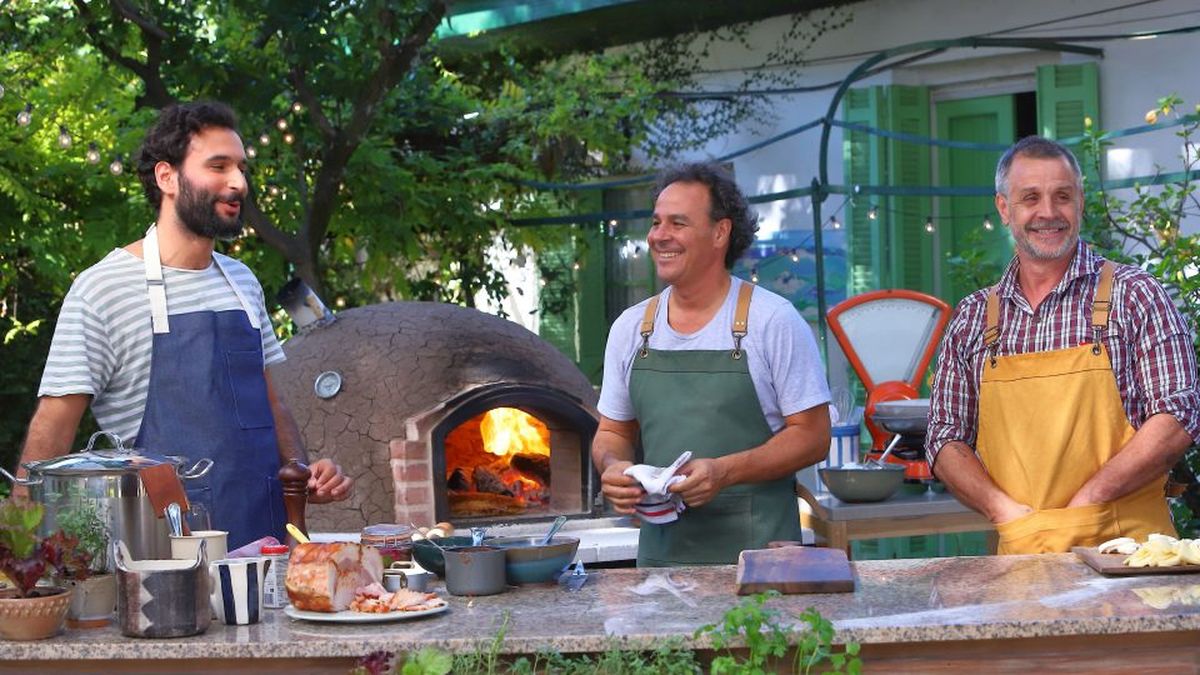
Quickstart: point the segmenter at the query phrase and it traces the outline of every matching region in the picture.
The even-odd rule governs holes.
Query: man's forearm
[[[598,472],[603,473],[608,466],[615,462],[622,461],[634,461],[634,448],[632,443],[620,434],[602,427],[598,430],[593,439],[592,446],[592,461]]]
[[[797,471],[821,461],[827,455],[829,447],[829,435],[827,431],[824,435],[801,427],[790,426],[782,429],[765,443],[757,447],[721,457],[716,460],[721,466],[726,486],[767,481],[793,475]]]
[[[288,407],[276,394],[270,376],[266,375],[268,398],[275,424],[278,449],[281,463],[286,463],[290,460],[294,459],[304,464],[308,464],[308,453],[298,426]]]
[[[969,507],[981,513],[994,523],[1006,522],[1027,511],[1029,507],[1017,503],[993,481],[972,449],[961,441],[950,441],[944,445],[938,453],[934,468],[934,475],[947,485],[957,499]]]
[[[1150,482],[1164,477],[1192,443],[1191,437],[1173,415],[1162,413],[1151,417],[1141,426],[1132,438],[1081,487],[1069,505],[1076,506],[1113,501],[1138,490]]]

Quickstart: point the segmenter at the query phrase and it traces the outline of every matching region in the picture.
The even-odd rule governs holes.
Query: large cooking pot
[[[138,473],[139,469],[164,464],[174,465],[181,480],[190,481],[204,477],[212,467],[212,460],[204,458],[182,471],[185,458],[144,453],[124,446],[117,435],[109,432],[97,432],[91,436],[84,451],[23,465],[29,472],[29,478],[18,479],[0,467],[0,473],[16,484],[29,486],[31,500],[46,507],[41,529],[44,535],[57,530],[57,513],[84,499],[93,504],[107,524],[107,532],[111,541],[124,541],[133,559],[171,559],[171,549],[167,521],[155,513]],[[92,450],[97,439],[104,436],[112,440],[114,448]],[[111,559],[108,571],[113,571]]]

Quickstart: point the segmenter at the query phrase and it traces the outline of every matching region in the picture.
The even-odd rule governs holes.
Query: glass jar
[[[285,545],[263,545],[260,552],[269,562],[263,581],[263,606],[270,608],[282,608],[290,604],[285,583],[289,558],[289,548]]]
[[[412,542],[411,537],[413,530],[410,526],[397,524],[378,524],[365,527],[361,530],[360,542],[378,549],[383,558],[384,568],[390,566],[392,562],[411,560]]]

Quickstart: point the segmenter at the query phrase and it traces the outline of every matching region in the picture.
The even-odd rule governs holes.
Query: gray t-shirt
[[[766,420],[774,433],[783,427],[785,417],[831,401],[823,365],[812,330],[787,299],[757,286],[752,295],[748,323],[748,333],[742,342],[753,384]],[[627,421],[636,418],[628,388],[632,364],[641,346],[640,325],[648,299],[623,312],[611,327],[606,347],[604,373],[598,411],[612,420]],[[733,350],[731,329],[741,280],[731,276],[733,280],[724,303],[707,325],[695,333],[683,334],[672,329],[667,320],[670,286],[662,292],[649,347],[658,350]]]
[[[92,410],[101,428],[117,434],[131,445],[139,431],[148,393],[153,335],[143,260],[123,249],[116,249],[77,277],[62,304],[38,396],[60,396],[80,393],[93,395]],[[163,267],[169,315],[206,311],[241,310],[241,305],[228,280],[213,262],[203,271]],[[272,328],[260,285],[246,265],[224,256],[222,262],[255,310],[262,338],[264,366],[285,360]]]

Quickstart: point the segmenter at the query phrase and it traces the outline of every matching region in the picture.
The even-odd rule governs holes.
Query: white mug
[[[263,608],[263,580],[268,561],[265,557],[248,557],[217,560],[209,564],[209,572],[211,583],[211,602],[213,611],[222,622],[229,625],[241,625],[257,623],[261,620]]]
[[[206,561],[214,561],[224,559],[227,554],[227,542],[228,532],[219,530],[193,530],[190,535],[170,536],[172,559],[194,559],[201,540],[206,542]]]

